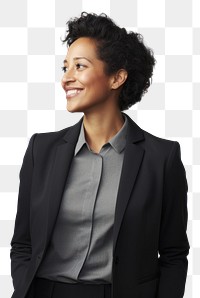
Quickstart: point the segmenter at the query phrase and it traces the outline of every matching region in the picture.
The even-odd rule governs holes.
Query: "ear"
[[[123,84],[126,80],[128,76],[128,74],[126,70],[125,69],[121,69],[117,71],[113,76],[112,84],[111,85],[111,89],[117,89],[121,86],[123,85]]]

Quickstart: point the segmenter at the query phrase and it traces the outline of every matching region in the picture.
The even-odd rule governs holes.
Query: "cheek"
[[[91,86],[95,84],[95,82],[99,79],[95,76],[90,74],[85,74],[81,76],[80,77],[79,79],[82,84],[86,86],[86,87],[91,85]]]

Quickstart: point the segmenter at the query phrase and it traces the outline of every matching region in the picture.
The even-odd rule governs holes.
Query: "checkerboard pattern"
[[[188,235],[191,247],[189,257],[189,266],[185,294],[185,298],[198,298],[200,291],[200,155],[200,9],[200,0],[122,0],[103,0],[99,1],[85,0],[66,1],[62,0],[7,0],[0,2],[0,146],[1,153],[0,158],[0,296],[6,298],[10,297],[13,291],[12,280],[10,274],[10,243],[13,232],[17,205],[19,181],[19,172],[30,135],[36,132],[45,132],[58,130],[76,123],[82,117],[82,113],[69,113],[66,109],[66,98],[60,84],[62,62],[66,53],[66,46],[62,44],[60,40],[65,32],[65,24],[70,17],[79,16],[82,11],[101,13],[105,12],[115,20],[119,25],[142,34],[147,45],[153,49],[157,62],[154,73],[153,82],[143,100],[125,112],[141,127],[151,133],[166,139],[177,140],[181,146],[181,157],[186,170],[189,189],[188,194],[188,209],[189,213],[188,230]]]

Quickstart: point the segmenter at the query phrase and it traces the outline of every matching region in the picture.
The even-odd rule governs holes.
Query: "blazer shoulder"
[[[67,127],[63,129],[57,131],[43,132],[38,132],[34,134],[38,135],[36,136],[42,139],[48,139],[60,137],[66,133],[71,126]]]
[[[72,125],[57,131],[45,132],[41,132],[33,134],[36,135],[35,140],[35,142],[41,144],[45,144],[54,143],[59,144],[60,140],[62,142],[63,137],[65,136],[70,129],[71,128],[76,125]]]
[[[173,145],[174,142],[178,142],[177,141],[169,139],[159,137],[150,133],[147,131],[143,130],[143,132],[145,136],[145,138],[146,140],[151,142],[154,143],[154,142],[159,144],[168,145],[170,146]]]
[[[158,157],[161,156],[168,157],[174,149],[174,148],[179,147],[180,149],[180,145],[178,141],[164,138],[159,137],[148,132],[143,130],[143,131],[145,138],[145,149],[146,149],[152,154],[156,154],[154,155]]]
[[[162,138],[152,134],[141,127],[128,115],[126,114],[127,117],[129,121],[130,133],[130,141],[134,140],[135,144],[137,140],[137,144],[141,147],[148,153],[157,155],[157,154],[161,154],[169,152],[174,146],[174,144],[178,143],[178,142],[168,139]]]
[[[62,136],[63,135],[67,132],[68,128],[63,129],[58,131],[46,132],[38,132],[33,135],[35,135],[34,142],[34,147],[37,143],[39,145],[46,144],[58,141]]]

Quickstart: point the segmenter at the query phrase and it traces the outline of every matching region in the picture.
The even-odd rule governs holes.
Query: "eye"
[[[62,71],[65,73],[67,71],[67,67],[61,67]]]
[[[78,69],[84,69],[86,66],[82,64],[78,63],[76,65],[77,70]]]
[[[86,66],[82,64],[78,63],[76,64],[75,65],[76,69],[81,70],[85,68]],[[61,67],[62,70],[65,74],[68,70],[68,69],[65,65],[64,67]]]

